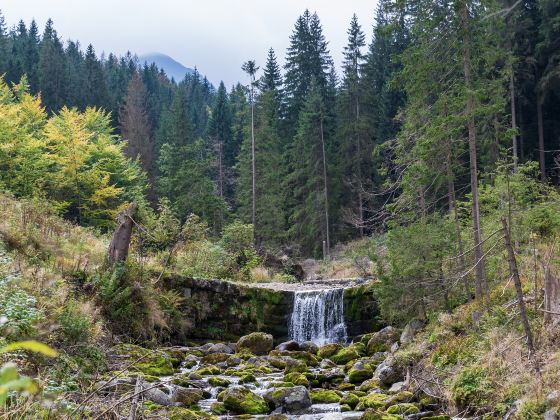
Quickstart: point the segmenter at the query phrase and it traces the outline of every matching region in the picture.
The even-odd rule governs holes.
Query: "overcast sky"
[[[160,52],[169,55],[188,67],[196,67],[216,85],[221,79],[229,86],[245,77],[239,67],[246,59],[256,59],[258,65],[263,65],[268,49],[273,46],[282,64],[296,18],[307,8],[318,13],[333,57],[339,68],[341,61],[342,49],[346,42],[346,33],[352,14],[356,13],[369,43],[371,36],[376,0],[182,0],[2,0],[0,7],[10,27],[22,19],[28,24],[34,17],[42,30],[47,19],[52,18],[59,34],[63,40],[71,39],[80,41],[83,47],[92,42],[99,55],[102,51],[123,54],[128,50],[137,54]]]

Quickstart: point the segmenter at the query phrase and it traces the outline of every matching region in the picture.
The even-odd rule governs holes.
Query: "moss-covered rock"
[[[284,369],[284,373],[298,372],[302,373],[307,372],[308,368],[305,362],[298,360],[290,358],[286,358],[286,365]]]
[[[172,358],[165,351],[147,349],[133,344],[120,344],[113,347],[113,351],[121,357],[125,357],[133,361],[139,361],[134,364],[131,370],[139,371],[146,375],[156,376],[158,377],[172,375],[175,371]]]
[[[239,384],[253,383],[257,383],[257,379],[256,378],[252,373],[247,373],[243,375],[242,375],[239,381]]]
[[[213,387],[227,387],[232,384],[231,383],[228,379],[224,378],[217,377],[213,376],[215,377],[211,377],[208,379],[208,383]]]
[[[367,344],[367,354],[372,355],[377,352],[383,352],[388,351],[393,343],[398,341],[400,336],[399,331],[389,325],[381,330],[375,333],[369,340]]]
[[[353,409],[357,406],[360,400],[359,397],[354,394],[350,393],[349,393],[343,397],[340,401],[340,404],[345,404],[352,408]]]
[[[296,385],[291,382],[281,381],[283,382],[272,382],[268,384],[267,388],[277,388],[292,387]]]
[[[192,410],[179,407],[172,407],[168,412],[168,418],[171,420],[217,420],[217,418],[207,413]]]
[[[241,386],[234,386],[236,387],[231,387],[225,390],[222,396],[225,409],[237,414],[268,414],[270,411],[268,404],[262,397]]]
[[[320,347],[317,353],[320,358],[329,358],[338,352],[343,348],[342,345],[335,343],[331,343]]]
[[[224,353],[210,353],[203,357],[202,360],[203,363],[213,365],[227,361],[231,356],[231,355]]]
[[[390,414],[374,409],[369,409],[364,412],[360,418],[362,420],[402,420],[405,418],[404,417],[398,414]]]
[[[382,409],[386,406],[388,398],[385,394],[373,392],[361,398],[356,408],[357,410],[361,411],[368,408],[378,409]]]
[[[352,366],[348,373],[348,379],[350,383],[355,384],[363,383],[366,380],[371,379],[373,375],[373,371],[372,366],[363,362],[359,361]]]
[[[344,382],[340,384],[335,388],[339,391],[344,391],[353,390],[355,389],[355,385],[350,383]]]
[[[274,350],[270,352],[270,356],[275,357],[290,357],[294,359],[300,360],[304,362],[309,366],[319,366],[319,361],[315,355],[305,351],[284,351]]]
[[[227,409],[225,407],[223,403],[219,402],[213,402],[210,407],[210,411],[213,413],[217,415],[224,415],[227,413]]]
[[[313,389],[310,393],[311,400],[314,404],[329,403],[337,403],[341,400],[341,396],[337,392],[333,390],[319,389]]]
[[[193,372],[201,376],[218,375],[221,373],[221,370],[217,367],[213,365],[207,365],[209,366],[204,366],[200,368]]]
[[[342,348],[335,354],[329,358],[338,365],[343,365],[347,363],[352,360],[360,358],[360,354],[358,352],[355,347],[349,346],[351,347]]]
[[[365,381],[359,386],[358,390],[361,391],[368,393],[373,390],[378,389],[380,388],[381,384],[379,379],[377,378],[373,378]]]
[[[187,408],[191,407],[196,404],[203,398],[203,390],[196,388],[189,388],[178,386],[173,390],[172,399],[173,403]]]
[[[420,412],[420,411],[416,405],[411,403],[397,403],[399,404],[391,405],[386,411],[390,414],[398,414],[405,415],[416,414]]]
[[[340,407],[340,411],[343,412],[347,412],[352,411],[352,409],[349,405],[345,404],[341,404]]]
[[[306,377],[306,376],[301,373],[297,372],[293,372],[286,374],[284,377],[284,381],[289,382],[290,382],[296,385],[309,386],[309,381]]]
[[[283,412],[297,412],[305,409],[311,406],[312,402],[310,398],[308,390],[302,386],[294,386],[296,387],[273,389],[264,394],[264,398],[274,409],[281,408]]]
[[[256,332],[242,337],[238,340],[236,347],[237,351],[241,351],[246,350],[256,355],[265,355],[272,350],[273,346],[273,339],[272,335],[260,332]]]

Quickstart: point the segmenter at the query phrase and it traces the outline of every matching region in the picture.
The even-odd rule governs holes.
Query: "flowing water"
[[[344,321],[344,315],[343,298],[344,288],[331,289],[308,291],[295,291],[294,296],[293,312],[290,319],[289,328],[289,333],[290,339],[300,342],[311,341],[318,345],[322,345],[328,343],[346,343],[347,339],[346,327]]]

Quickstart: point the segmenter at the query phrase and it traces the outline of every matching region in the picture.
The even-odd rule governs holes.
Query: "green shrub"
[[[60,330],[60,338],[62,342],[68,345],[73,345],[87,343],[94,338],[95,323],[90,314],[86,313],[83,309],[84,304],[73,299],[67,301],[59,318]]]
[[[479,407],[484,407],[489,405],[489,400],[494,390],[494,387],[490,378],[488,370],[484,367],[476,365],[462,369],[454,379],[451,386],[452,398],[459,406],[464,408],[468,407],[472,409]]]
[[[32,336],[35,332],[35,326],[37,322],[44,318],[43,312],[37,308],[36,298],[29,294],[16,285],[13,277],[0,278],[0,336],[4,336],[11,341]]]

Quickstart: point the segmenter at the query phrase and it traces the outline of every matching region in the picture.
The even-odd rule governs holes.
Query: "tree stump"
[[[113,234],[108,250],[108,262],[109,266],[113,266],[115,263],[124,261],[127,257],[131,239],[133,223],[132,217],[135,213],[137,209],[137,203],[131,203],[128,208],[121,212],[117,218],[117,225]]]

